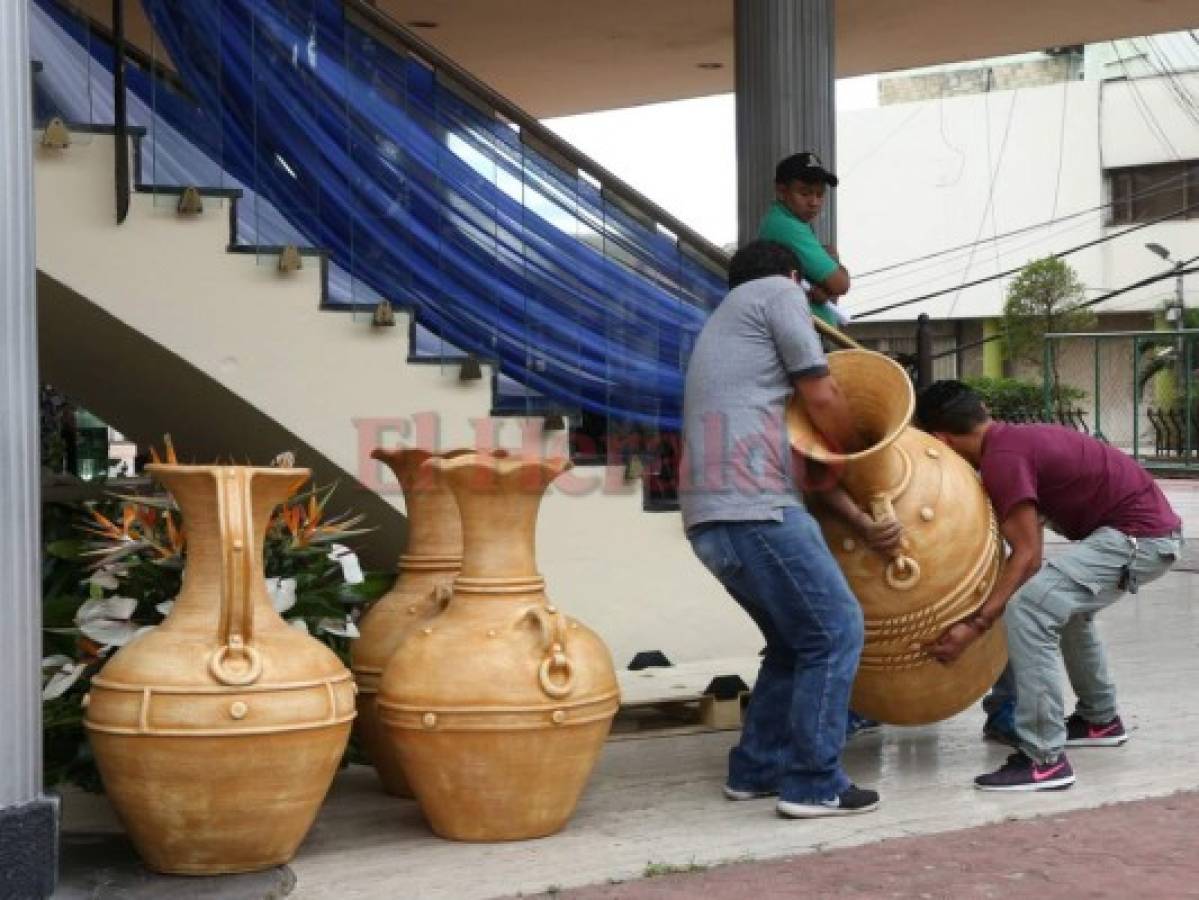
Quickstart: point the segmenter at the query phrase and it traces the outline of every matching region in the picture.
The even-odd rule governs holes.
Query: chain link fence
[[[1199,362],[1199,330],[1169,332],[1151,331],[1046,335],[1043,366],[1044,394],[1039,420],[1056,422],[1085,431],[1126,452],[1153,468],[1199,469],[1199,391],[1195,369]]]

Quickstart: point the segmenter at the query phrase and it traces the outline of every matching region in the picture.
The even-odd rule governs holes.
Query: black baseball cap
[[[775,176],[775,182],[779,184],[787,184],[796,180],[813,183],[822,181],[832,187],[837,187],[839,180],[836,175],[825,168],[817,155],[809,150],[788,156],[777,164]]]

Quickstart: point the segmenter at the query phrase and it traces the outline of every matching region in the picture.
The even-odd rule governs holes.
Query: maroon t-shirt
[[[1089,436],[1055,424],[1013,425],[994,421],[984,436],[980,469],[982,480],[1000,522],[1022,501],[1032,500],[1053,529],[1071,540],[1081,540],[1100,527],[1111,527],[1134,537],[1164,536],[1181,529],[1181,521],[1151,476],[1128,455]]]

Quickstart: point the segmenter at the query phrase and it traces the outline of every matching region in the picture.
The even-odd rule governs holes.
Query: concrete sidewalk
[[[737,864],[678,873],[651,868],[648,878],[618,885],[605,885],[540,895],[571,900],[670,900],[702,896],[707,900],[759,900],[778,897],[899,898],[1003,898],[1007,900],[1055,900],[1059,898],[1199,897],[1199,856],[1195,851],[1194,821],[1199,815],[1199,793],[1184,793],[1166,798],[1109,805],[1096,809],[925,836],[884,841],[856,848],[813,853],[778,861]]]
[[[1001,764],[1008,750],[980,740],[981,714],[975,709],[936,726],[885,729],[852,741],[845,758],[852,778],[883,793],[883,806],[877,813],[837,820],[793,821],[778,819],[770,801],[729,803],[719,793],[735,732],[609,742],[575,817],[562,833],[539,841],[475,846],[441,841],[428,831],[415,804],[382,795],[372,770],[354,766],[339,775],[312,831],[290,868],[259,881],[227,879],[209,887],[200,880],[141,876],[141,893],[97,890],[96,864],[70,865],[81,846],[119,847],[124,840],[104,799],[70,793],[63,802],[68,873],[62,897],[204,896],[239,897],[292,896],[344,900],[386,897],[469,900],[636,879],[651,870],[787,857],[907,837],[938,834],[1014,819],[1047,816],[1199,788],[1199,713],[1191,699],[1199,682],[1199,580],[1190,553],[1173,573],[1117,604],[1099,618],[1121,694],[1122,713],[1133,738],[1124,748],[1072,751],[1078,784],[1061,793],[1012,796],[980,793],[971,788],[972,776]],[[1186,521],[1199,524],[1199,489],[1171,482],[1169,492]],[[120,884],[121,872],[113,872],[108,884]]]

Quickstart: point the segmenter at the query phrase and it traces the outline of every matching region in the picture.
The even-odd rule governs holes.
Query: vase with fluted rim
[[[425,816],[436,834],[455,840],[494,841],[540,837],[560,830],[571,816],[598,757],[620,701],[611,654],[597,635],[550,601],[535,559],[535,530],[539,507],[547,485],[571,464],[565,459],[498,458],[477,453],[429,463],[455,496],[463,520],[463,561],[445,611],[403,640],[383,673],[377,704],[380,719],[401,760]],[[569,596],[569,584],[555,587]]]

